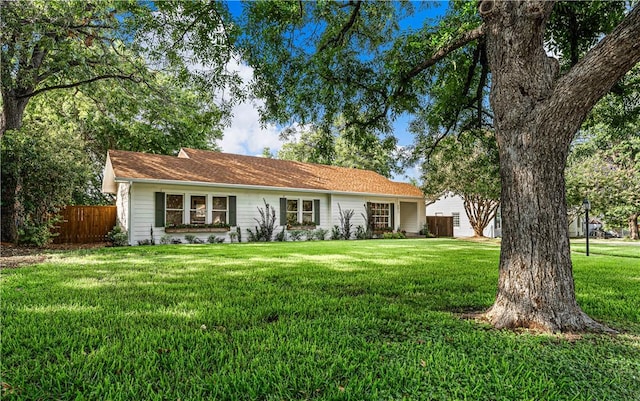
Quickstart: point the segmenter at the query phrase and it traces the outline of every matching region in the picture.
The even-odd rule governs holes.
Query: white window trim
[[[452,212],[453,223],[453,227],[456,228],[460,228],[460,212]],[[456,223],[456,216],[457,218],[457,226]]]
[[[195,209],[191,209],[191,201],[192,197],[197,196],[199,196],[204,197],[205,201],[205,220],[203,224],[208,224],[208,219],[206,215],[207,209],[208,211],[208,206],[209,202],[207,202],[207,197],[209,197],[205,194],[195,193],[189,193],[187,197],[188,197],[188,201],[187,199],[185,199],[186,203],[188,206],[188,217],[189,223],[186,224],[193,224],[191,221],[191,212],[196,210]]]
[[[224,211],[226,216],[224,224],[228,224],[229,220],[229,195],[221,195],[211,194],[210,196],[211,202],[210,201],[211,206],[209,211],[208,209],[208,224],[213,224],[213,212],[218,211]],[[225,210],[219,209],[214,209],[213,206],[214,203],[213,198],[225,198],[226,200],[226,208]]]
[[[371,217],[374,222],[374,229],[394,228],[391,225],[392,218],[391,217],[391,207],[390,205],[394,202],[370,202],[371,211],[370,209]],[[387,207],[386,212],[387,212],[386,216],[381,214],[374,214],[373,205],[387,205]],[[375,221],[375,217],[386,217],[387,219],[387,225],[383,227],[384,226],[377,226]]]
[[[315,203],[313,199],[302,199],[301,197],[300,201],[300,205],[303,206],[299,208],[299,221],[301,224],[305,224],[303,218],[305,213],[306,214],[311,214],[311,222],[306,224],[309,224],[318,223],[314,221],[315,215]],[[309,211],[305,211],[304,208],[304,202],[310,202],[311,204],[311,210]]]
[[[182,223],[179,224],[189,224],[185,222],[187,221],[187,217],[185,213],[185,203],[187,198],[186,194],[182,193],[172,193],[166,192],[165,195],[165,224],[168,224],[167,213],[169,211],[177,211],[181,209],[173,209],[168,207],[168,196],[181,196],[183,197],[182,208],[182,220],[181,218]]]
[[[289,224],[288,216],[294,212],[288,210],[288,201],[296,201],[297,203],[296,220],[296,224],[318,224],[315,220],[315,212],[316,214],[315,205],[315,200],[307,198],[286,198],[287,202],[287,209],[286,213],[287,219],[287,224]],[[306,212],[306,214],[311,214],[311,223],[303,223],[303,216]],[[304,202],[306,201],[311,202],[311,211],[304,211]]]

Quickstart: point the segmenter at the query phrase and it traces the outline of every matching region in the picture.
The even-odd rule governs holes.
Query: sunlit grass
[[[460,313],[483,310],[492,304],[496,289],[499,243],[446,240],[397,240],[393,241],[332,241],[273,244],[238,244],[118,248],[57,254],[46,264],[1,272],[2,334],[1,367],[2,399],[191,400],[214,399],[328,399],[377,400],[383,399],[556,400],[633,400],[640,394],[640,258],[635,247],[593,243],[589,258],[574,250],[573,258],[578,301],[588,314],[624,333],[618,336],[586,335],[578,339],[495,330],[482,324],[460,318]]]

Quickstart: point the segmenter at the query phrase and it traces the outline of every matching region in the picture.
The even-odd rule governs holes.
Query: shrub
[[[373,238],[374,224],[375,226],[373,217],[371,213],[371,209],[370,204],[366,203],[368,204],[364,204],[365,209],[365,213],[360,213],[366,223],[366,227],[363,227],[364,234],[360,234],[360,238],[356,232],[356,239],[369,239]]]
[[[190,244],[202,244],[205,242],[193,234],[186,234],[185,236],[185,240]]]
[[[283,227],[281,232],[275,235],[275,241],[281,242],[285,242],[287,238],[286,239],[287,235],[285,231],[285,227]]]
[[[215,235],[210,235],[207,240],[208,243],[213,244],[218,243],[222,243],[226,240],[225,239],[224,237],[218,237]]]
[[[340,231],[340,227],[338,225],[334,225],[332,228],[331,235],[331,240],[339,240],[341,237]]]
[[[356,228],[355,235],[356,239],[361,240],[367,239],[370,238],[368,234],[368,230],[366,230],[363,226],[359,225]]]
[[[120,226],[116,225],[107,235],[107,238],[111,245],[116,247],[128,245],[128,236],[127,232],[123,230]]]
[[[354,214],[355,213],[353,209],[347,209],[343,211],[339,203],[338,203],[340,222],[340,234],[341,238],[346,240],[350,239],[352,234],[351,231],[352,227],[351,220]]]
[[[326,236],[329,231],[325,229],[319,228],[317,229],[316,229],[314,233],[314,237],[319,240],[325,240]]]
[[[383,238],[386,239],[405,239],[406,237],[404,233],[400,232],[388,232],[383,234]]]
[[[26,218],[22,226],[19,227],[18,232],[18,242],[21,244],[38,246],[39,247],[44,246],[50,243],[54,235],[50,231],[58,220],[58,218],[47,220],[40,223],[35,222],[30,218]]]
[[[172,244],[173,238],[171,235],[167,234],[164,234],[160,239],[160,244]]]
[[[182,240],[178,238],[172,238],[171,240],[171,244],[182,244]]]
[[[304,233],[304,231],[297,230],[293,230],[288,232],[292,241],[301,241]]]
[[[238,225],[236,228],[237,238],[239,243],[243,242],[242,241],[242,236],[241,229]]]
[[[234,231],[230,231],[229,234],[229,238],[231,243],[235,242],[233,241],[236,240],[237,240],[238,234],[238,232]]]
[[[249,229],[247,229],[249,236],[249,242],[268,242],[272,241],[276,218],[276,213],[275,208],[272,207],[263,199],[265,205],[264,209],[257,207],[260,215],[260,219],[253,219],[259,224],[255,228],[255,233]]]
[[[424,224],[422,228],[419,232],[420,235],[424,235],[428,237],[430,233],[429,232],[429,228],[428,224]]]
[[[138,245],[143,246],[153,245],[151,241],[149,239],[146,239],[142,240],[138,240],[137,243]]]

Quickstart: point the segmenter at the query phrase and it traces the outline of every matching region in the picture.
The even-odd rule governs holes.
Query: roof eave
[[[270,191],[286,191],[345,195],[376,196],[380,197],[401,198],[408,198],[423,199],[423,196],[405,194],[371,193],[347,191],[341,191],[320,189],[266,186],[238,184],[205,182],[197,181],[167,180],[140,178],[116,178],[115,183],[138,183],[157,184],[174,185],[193,186],[216,187],[238,189],[265,190]]]

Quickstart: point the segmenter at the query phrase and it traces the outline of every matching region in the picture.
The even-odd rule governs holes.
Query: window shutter
[[[285,198],[280,198],[280,225],[282,226],[286,226],[287,224],[286,212],[287,210],[287,199]]]
[[[390,203],[390,224],[392,229],[395,230],[395,205],[394,203]]]
[[[237,224],[236,202],[236,196],[229,196],[228,199],[228,214],[229,212],[228,219],[228,224],[231,226],[236,226]]]
[[[365,225],[367,229],[373,231],[375,228],[374,220],[371,216],[372,212],[371,207],[371,202],[366,202],[366,214],[368,221],[365,221]]]
[[[155,192],[155,227],[165,227],[165,192]]]
[[[314,222],[318,225],[320,225],[320,201],[321,200],[317,199],[313,201],[314,203]]]

